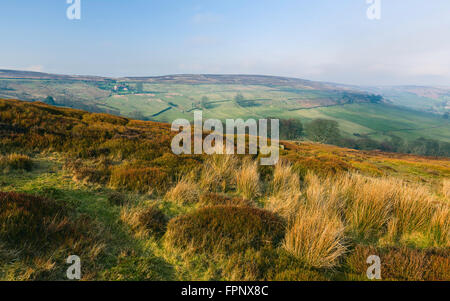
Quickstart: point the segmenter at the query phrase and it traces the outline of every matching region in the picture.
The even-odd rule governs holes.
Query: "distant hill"
[[[205,118],[217,118],[223,120],[229,118],[263,118],[298,119],[305,123],[318,118],[337,120],[345,137],[365,136],[378,140],[388,139],[393,134],[409,140],[424,137],[450,142],[450,129],[449,120],[444,118],[444,113],[448,111],[445,88],[407,87],[360,87],[275,76],[251,75],[216,75],[212,74],[196,75],[174,75],[147,77],[130,77],[116,78],[78,75],[59,75],[26,71],[0,70],[0,98],[42,102],[100,113],[108,113],[136,119],[170,122],[178,118],[193,119],[193,110],[202,110]]]

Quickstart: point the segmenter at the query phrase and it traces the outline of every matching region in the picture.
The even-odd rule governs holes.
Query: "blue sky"
[[[113,76],[143,76],[182,73],[199,73],[258,74],[290,76],[308,79],[353,84],[378,85],[411,84],[436,85],[450,85],[450,0],[381,0],[381,20],[369,20],[365,12],[369,6],[365,0],[214,0],[81,0],[81,20],[68,20],[66,16],[67,0],[0,0],[0,68],[23,69],[53,73]]]

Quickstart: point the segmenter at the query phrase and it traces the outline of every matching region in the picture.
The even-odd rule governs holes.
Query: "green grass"
[[[387,139],[391,133],[411,141],[420,137],[450,142],[450,124],[440,116],[391,105],[362,103],[328,106],[340,102],[341,92],[297,84],[288,86],[277,85],[227,84],[201,84],[147,83],[143,84],[144,92],[136,94],[132,91],[116,93],[107,85],[102,86],[96,82],[65,80],[20,80],[1,80],[14,90],[0,90],[0,96],[15,97],[24,100],[44,99],[49,95],[53,96],[57,102],[65,101],[76,107],[84,109],[109,111],[133,118],[143,118],[170,123],[177,118],[193,119],[192,108],[201,108],[201,100],[204,96],[208,97],[209,104],[202,109],[204,118],[214,118],[224,120],[228,118],[236,119],[261,118],[273,117],[286,119],[297,118],[304,122],[317,118],[323,118],[336,120],[345,136],[351,137],[355,134],[366,134],[377,140]],[[388,90],[386,95],[393,98],[395,104],[408,106],[420,110],[434,107],[442,103],[442,100],[435,100],[402,90]],[[246,100],[254,101],[258,106],[241,107],[232,100],[240,92]],[[123,81],[119,83],[132,87],[136,84],[131,81]],[[170,109],[161,114],[153,116],[170,107]]]

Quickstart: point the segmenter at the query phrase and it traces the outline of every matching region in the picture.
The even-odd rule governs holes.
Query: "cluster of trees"
[[[450,143],[422,137],[411,141],[407,141],[395,135],[390,135],[390,138],[380,142],[365,136],[360,136],[357,138],[347,138],[342,136],[337,122],[333,120],[321,119],[316,119],[304,125],[299,120],[291,119],[287,120],[280,120],[280,139],[293,140],[306,138],[317,142],[336,145],[338,146],[361,150],[380,150],[390,152],[408,153],[413,154],[431,156],[439,156],[450,157]]]

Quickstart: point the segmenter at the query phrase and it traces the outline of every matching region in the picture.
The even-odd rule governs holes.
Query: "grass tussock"
[[[202,171],[201,178],[199,183],[201,188],[204,190],[214,192],[225,192],[231,189],[236,187],[236,170],[238,170],[239,162],[238,157],[231,155],[213,155],[208,157],[204,163]]]
[[[210,253],[221,252],[230,253],[245,250],[250,248],[257,249],[266,246],[277,246],[281,241],[284,235],[285,226],[282,220],[271,212],[256,208],[248,207],[222,206],[215,206],[198,209],[191,213],[172,219],[169,223],[165,238],[167,243],[170,248],[196,253]]]
[[[439,207],[434,213],[432,217],[430,222],[428,235],[431,242],[433,246],[442,246],[450,249],[450,207],[445,204]]]
[[[425,233],[430,226],[431,221],[435,212],[434,200],[431,194],[423,187],[409,187],[402,183],[398,183],[398,193],[393,202],[392,209],[392,216],[388,226],[388,235],[394,243],[395,242],[399,241],[403,236],[415,233]]]
[[[13,153],[12,154],[1,156],[0,154],[0,167],[4,169],[17,170],[31,171],[33,168],[33,162],[32,160],[29,156],[21,154]]]
[[[141,168],[136,168],[125,166],[119,166],[112,169],[111,176],[109,184],[112,188],[145,193],[155,192],[160,193],[164,192],[167,188],[169,184],[169,177],[167,173],[160,168],[155,167]]]
[[[165,199],[175,202],[182,205],[185,204],[191,204],[199,202],[199,191],[198,184],[194,181],[188,178],[182,178],[175,186],[166,193]]]
[[[300,193],[300,180],[298,174],[294,170],[292,164],[286,161],[280,160],[275,167],[273,175],[273,179],[271,185],[271,190],[273,195],[277,195],[281,193],[285,193],[288,191],[294,193]]]
[[[73,181],[87,184],[90,183],[106,184],[109,182],[111,174],[111,170],[109,166],[110,162],[107,160],[100,160],[96,162],[87,162],[80,159],[71,160],[66,161],[64,165],[64,170],[71,174]]]
[[[270,184],[270,188],[271,193],[265,204],[266,209],[270,210],[284,217],[289,222],[293,220],[301,204],[301,199],[302,193],[300,187],[300,182],[298,174],[293,169],[292,165],[285,161],[279,161],[275,167],[273,174],[273,178]]]
[[[251,200],[255,199],[261,195],[260,179],[258,169],[258,162],[255,161],[245,160],[240,169],[236,172],[236,190],[240,195],[246,199]]]
[[[388,223],[391,216],[392,206],[397,197],[398,190],[396,184],[391,181],[363,177],[359,175],[351,175],[351,179],[348,183],[348,185],[341,188],[348,197],[345,210],[345,216],[346,224],[351,235],[360,240],[365,241],[376,241],[386,232]]]
[[[442,185],[442,193],[444,197],[448,200],[450,200],[450,179],[444,179]]]
[[[120,217],[122,221],[129,225],[135,234],[139,237],[146,237],[150,235],[153,235],[157,237],[161,237],[165,233],[167,226],[168,218],[163,211],[159,209],[156,205],[149,205],[151,206],[136,207],[132,208],[128,207],[123,207],[121,211]]]
[[[310,266],[318,268],[332,268],[338,263],[338,259],[345,253],[346,249],[344,242],[344,226],[338,216],[330,216],[321,211],[316,208],[312,209],[303,208],[298,212],[295,220],[287,231],[283,245],[285,250],[303,262]]]

